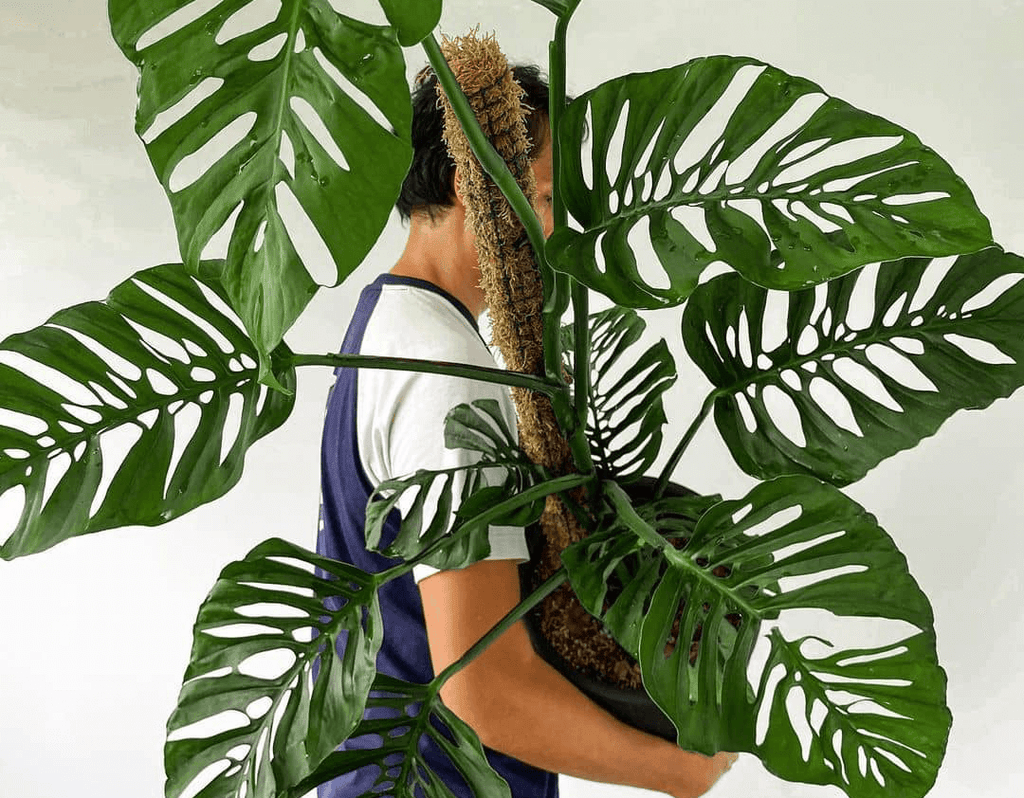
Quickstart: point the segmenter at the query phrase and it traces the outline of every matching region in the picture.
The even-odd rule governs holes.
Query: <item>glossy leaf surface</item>
[[[647,325],[633,310],[613,308],[590,316],[589,323],[591,339],[591,376],[589,390],[587,435],[595,465],[599,471],[613,475],[621,484],[633,481],[646,473],[659,453],[666,421],[662,396],[675,382],[676,372],[673,359],[663,339],[639,354],[633,350]],[[563,348],[569,355],[569,369],[573,369],[574,333],[570,325],[563,328]]]
[[[301,798],[314,786],[340,776],[369,768],[374,776],[374,785],[352,798],[386,795],[396,798],[451,798],[463,794],[501,798],[512,798],[507,783],[489,766],[482,746],[471,728],[445,707],[429,685],[410,684],[378,673],[366,707],[366,717],[354,731],[344,751],[332,753],[311,777],[287,794],[288,798]],[[447,784],[465,784],[470,791],[455,793]]]
[[[327,0],[282,0],[274,15],[264,4],[235,0],[197,4],[181,0],[108,0],[112,31],[123,52],[140,70],[136,128],[170,200],[184,263],[193,272],[214,236],[226,240],[226,261],[220,276],[231,303],[263,355],[273,349],[318,289],[344,279],[362,260],[385,225],[411,159],[409,136],[411,112],[403,55],[392,29],[369,25],[335,12]]]
[[[399,42],[406,47],[411,47],[430,34],[439,22],[442,8],[442,0],[378,0],[390,23],[397,30]]]
[[[376,656],[382,642],[383,626],[373,577],[347,564],[323,558],[285,541],[272,538],[253,549],[245,559],[226,566],[200,610],[194,629],[194,644],[177,707],[169,720],[165,757],[167,798],[176,798],[184,793],[201,798],[276,797],[305,778],[342,742],[360,721],[376,668]]]
[[[939,157],[907,130],[828,96],[815,84],[751,59],[720,56],[698,59],[676,67],[613,79],[578,98],[567,110],[560,134],[563,155],[560,179],[567,206],[584,231],[558,230],[547,243],[552,264],[624,306],[650,308],[674,305],[686,299],[707,267],[721,262],[761,286],[790,290],[820,283],[869,263],[909,256],[941,256],[975,251],[991,243],[991,232],[966,186]],[[585,125],[592,133],[584,142]]]
[[[762,479],[786,473],[809,473],[839,485],[857,480],[880,461],[929,437],[958,409],[982,408],[1014,392],[1024,381],[1024,258],[992,248],[974,254],[938,261],[910,259],[867,268],[819,287],[785,295],[755,287],[734,275],[722,275],[696,289],[684,313],[683,335],[688,353],[716,387],[715,420],[737,463],[747,472]]]
[[[257,352],[236,321],[222,311],[223,301],[187,274],[179,263],[143,270],[115,288],[104,302],[89,302],[60,311],[38,328],[6,338],[0,346],[0,495],[13,491],[23,498],[19,520],[0,548],[0,555],[7,559],[44,550],[68,538],[115,527],[160,524],[225,494],[239,479],[248,447],[283,423],[293,407],[293,398],[258,384]],[[294,386],[294,370],[279,365],[274,373],[281,385]]]
[[[495,514],[495,509],[504,499],[515,503],[515,496],[528,486],[537,469],[516,446],[514,434],[507,425],[496,400],[486,399],[456,406],[448,413],[445,425],[445,444],[448,449],[461,448],[477,453],[480,459],[470,465],[442,470],[420,470],[409,476],[389,480],[378,485],[367,507],[365,533],[368,548],[392,557],[409,559],[437,541],[462,529],[464,534],[424,562],[438,568],[459,568],[484,558],[490,551],[488,524],[514,523],[524,525],[539,516],[543,502],[527,502],[506,513]],[[408,491],[413,498],[402,516],[401,525],[394,540],[383,540],[384,525],[388,516],[403,500]],[[480,524],[481,516],[490,520]]]
[[[721,502],[703,514],[695,525],[685,519],[690,509],[675,498],[637,507],[640,516],[676,543],[644,556],[648,565],[626,592],[610,596],[604,581],[626,559],[645,546],[621,524],[612,526],[571,547],[564,556],[573,586],[585,606],[604,620],[617,639],[637,652],[647,692],[676,724],[681,746],[708,753],[720,750],[749,751],[759,756],[770,771],[790,780],[836,785],[853,797],[923,796],[932,785],[945,748],[950,719],[945,703],[945,677],[936,660],[932,615],[928,601],[908,572],[905,559],[872,516],[833,487],[802,475],[762,483],[741,500]],[[833,613],[832,628],[859,617],[900,622],[893,640],[882,645],[836,644],[796,631],[811,609]]]

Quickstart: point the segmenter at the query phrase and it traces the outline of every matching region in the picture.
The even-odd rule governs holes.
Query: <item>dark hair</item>
[[[419,73],[415,81],[412,94],[413,113],[411,138],[414,151],[413,160],[395,205],[403,221],[408,221],[414,210],[424,212],[433,220],[442,209],[453,205],[455,198],[453,186],[454,164],[442,139],[444,119],[437,97],[437,79],[432,69],[428,67]],[[532,147],[531,152],[538,152],[546,143],[549,93],[547,83],[537,65],[520,65],[512,67],[513,76],[525,93],[522,103],[531,109],[526,118],[528,136]]]

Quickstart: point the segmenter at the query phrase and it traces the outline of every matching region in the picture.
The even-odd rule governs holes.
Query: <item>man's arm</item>
[[[472,663],[451,678],[441,691],[445,704],[472,727],[485,745],[539,768],[601,782],[627,785],[665,792],[677,798],[693,798],[706,792],[735,759],[735,754],[721,753],[711,758],[681,750],[676,745],[623,724],[588,699],[535,653],[521,621],[506,632]],[[520,594],[517,567],[512,560],[488,560],[463,569],[439,572],[420,581],[429,646],[435,674],[456,660],[519,602]]]

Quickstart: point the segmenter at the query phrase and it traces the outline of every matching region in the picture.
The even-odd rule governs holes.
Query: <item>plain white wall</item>
[[[222,567],[271,535],[310,545],[315,531],[319,429],[328,373],[302,373],[295,412],[286,427],[252,449],[241,484],[225,498],[163,528],[112,530],[65,543],[42,555],[0,564],[0,792],[13,798],[45,798],[65,792],[83,796],[150,796],[162,793],[162,732],[186,664],[195,612]],[[1000,244],[1024,253],[1024,122],[1019,91],[1024,82],[1024,3],[962,0],[863,0],[857,3],[732,0],[584,0],[570,38],[569,90],[577,94],[615,75],[669,66],[706,53],[748,54],[820,83],[828,92],[904,125],[944,156],[971,186]],[[62,306],[97,298],[138,269],[178,259],[169,209],[132,128],[136,76],[109,38],[102,0],[5,0],[0,18],[0,337],[36,326]],[[1017,795],[1020,791],[1024,732],[1024,620],[1020,609],[1024,479],[1021,437],[1024,401],[1019,395],[982,413],[958,413],[935,438],[883,464],[848,492],[875,513],[907,555],[912,571],[934,604],[941,659],[949,675],[949,699],[955,718],[948,753],[932,796],[950,798]],[[447,0],[442,27],[457,35],[477,24],[495,32],[510,58],[545,63],[552,16],[534,3]],[[361,285],[394,262],[405,238],[394,219],[373,254],[347,286],[321,294],[288,339],[296,351],[334,351]],[[696,487],[738,497],[753,483],[735,468],[710,424],[697,437],[679,479]],[[790,785],[767,774],[755,759],[745,756],[714,794],[807,797],[839,795],[839,790]],[[706,390],[701,376],[685,367],[670,410],[677,435],[695,412]],[[639,796],[639,791],[563,779],[565,796]],[[656,317],[657,330],[678,350],[678,313]],[[357,17],[374,3],[338,2]],[[410,74],[426,62],[420,52],[410,51]]]

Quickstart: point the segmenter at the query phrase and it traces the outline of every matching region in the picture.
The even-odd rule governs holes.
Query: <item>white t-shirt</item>
[[[423,373],[361,368],[357,380],[356,431],[361,465],[370,482],[376,485],[389,479],[407,476],[421,469],[444,469],[477,462],[478,453],[444,447],[444,425],[447,414],[455,405],[485,398],[497,400],[510,431],[517,428],[514,408],[507,387],[471,379]],[[421,280],[386,275],[380,286],[380,297],[366,324],[360,354],[455,362],[494,368],[496,363],[468,310],[440,288]],[[489,531],[491,550],[488,559],[512,559],[522,562],[529,557],[522,527],[492,526]],[[417,582],[438,571],[428,565],[416,565],[413,574]],[[415,496],[410,490],[399,500],[399,511],[407,512]],[[464,477],[459,473],[453,486],[458,497]],[[426,519],[432,516],[434,502],[428,500]]]

